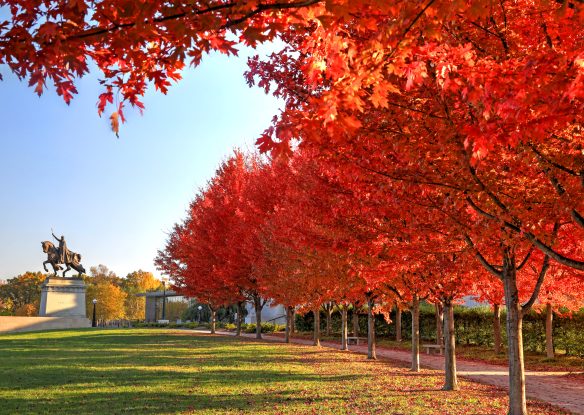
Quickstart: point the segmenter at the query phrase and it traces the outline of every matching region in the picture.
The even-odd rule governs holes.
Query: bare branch
[[[525,257],[521,262],[516,268],[517,270],[521,270],[525,265],[530,257],[534,249],[534,247],[532,246]]]
[[[503,279],[503,272],[499,271],[485,259],[483,255],[476,249],[474,244],[469,236],[465,234],[465,240],[467,244],[470,248],[474,250],[475,255],[484,268],[492,274],[501,280]]]

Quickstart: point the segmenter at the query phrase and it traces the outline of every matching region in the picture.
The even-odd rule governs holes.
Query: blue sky
[[[172,87],[166,96],[151,90],[144,99],[146,110],[143,116],[129,108],[126,112],[128,122],[122,126],[119,140],[110,130],[107,116],[98,117],[96,107],[99,89],[97,72],[78,82],[79,94],[68,107],[52,90],[37,98],[33,90],[10,74],[7,68],[0,66],[4,81],[0,82],[0,230],[0,279],[10,278],[28,270],[41,271],[46,255],[42,253],[40,242],[51,239],[51,227],[59,235],[65,235],[69,249],[82,254],[85,268],[102,263],[121,276],[138,269],[154,271],[153,260],[157,250],[163,247],[167,233],[175,223],[184,217],[189,202],[213,175],[220,162],[230,155],[235,147],[252,148],[255,140],[278,110],[279,102],[258,88],[248,88],[243,77],[247,56],[256,52],[243,50],[239,58],[210,55],[199,68],[185,70],[182,81]]]

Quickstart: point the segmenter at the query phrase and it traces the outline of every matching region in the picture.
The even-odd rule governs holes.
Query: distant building
[[[164,291],[156,291],[137,294],[137,296],[146,298],[145,311],[145,320],[148,322],[155,322],[162,319],[162,310],[163,300],[166,299],[166,314],[165,318],[169,320],[175,320],[181,316],[172,315],[175,308],[177,308],[172,306],[176,303],[185,303],[186,307],[190,303],[190,299],[179,294],[171,290]]]
[[[261,311],[261,321],[270,323],[279,324],[285,324],[286,320],[286,311],[284,306],[277,304],[273,304],[272,301],[268,301]],[[255,324],[256,320],[256,316],[255,309],[253,304],[247,301],[246,305],[247,315],[244,321],[249,324]]]
[[[477,301],[477,300],[476,296],[471,295],[467,295],[462,298],[463,302],[463,306],[471,308],[481,307],[485,307],[489,306],[489,302],[483,302]]]

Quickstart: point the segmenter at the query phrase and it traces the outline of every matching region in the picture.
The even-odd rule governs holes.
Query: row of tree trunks
[[[523,310],[519,300],[517,285],[515,260],[513,256],[508,251],[504,257],[502,273],[505,293],[505,302],[507,306],[507,330],[509,357],[509,415],[526,415],[525,381],[522,330]],[[445,351],[445,379],[444,390],[458,390],[458,385],[456,363],[456,349],[453,305],[451,299],[445,299],[443,303],[443,310],[436,306],[437,342],[440,342],[443,334]],[[418,296],[414,294],[411,305],[412,323],[412,357],[411,370],[416,372],[420,371],[419,341],[419,310],[420,300]],[[374,302],[372,296],[368,296],[368,359],[375,359],[375,322],[373,310]],[[553,318],[552,307],[548,304],[546,308],[546,351],[553,356],[553,344],[551,334]],[[495,336],[495,351],[501,352],[500,305],[496,304],[494,308],[494,317],[493,321]],[[340,312],[342,321],[341,328],[342,335],[341,342],[341,350],[347,350],[347,310],[343,307]],[[396,320],[396,340],[401,340],[401,312],[397,307]],[[315,345],[320,345],[319,337],[320,321],[319,313],[315,311]],[[356,311],[353,315],[353,332],[358,335],[358,316]],[[443,324],[439,324],[442,316]]]
[[[503,282],[507,309],[506,320],[509,360],[509,415],[526,415],[525,381],[522,330],[523,316],[529,306],[524,307],[520,304],[517,283],[517,270],[513,251],[509,249],[504,252],[501,275]],[[451,299],[445,299],[441,305],[437,305],[435,309],[437,329],[437,344],[444,339],[445,355],[445,379],[444,390],[458,390],[455,349],[454,310]],[[411,370],[416,372],[420,371],[420,332],[419,328],[420,300],[415,293],[411,302],[412,325],[412,357]],[[368,359],[376,359],[374,302],[373,295],[367,295]],[[552,304],[546,304],[546,353],[549,358],[554,358],[552,330],[553,318]],[[501,306],[495,303],[494,308],[493,325],[496,353],[502,352],[502,340],[500,319],[501,313]],[[348,311],[346,306],[341,306],[341,350],[348,350]],[[294,307],[288,307],[286,311],[286,323],[285,342],[290,342],[290,336],[294,331]],[[256,314],[256,338],[261,339],[261,312],[263,305],[260,297],[253,297]],[[314,346],[320,346],[320,307],[314,310]],[[401,341],[402,310],[396,307],[396,340]],[[237,335],[241,335],[241,326],[244,302],[238,302]],[[353,314],[353,334],[359,336],[359,319],[356,305]],[[216,333],[216,309],[211,306],[211,334]],[[330,331],[331,306],[327,310],[327,333]]]

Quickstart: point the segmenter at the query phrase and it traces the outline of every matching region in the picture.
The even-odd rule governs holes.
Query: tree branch
[[[517,226],[507,221],[502,221],[503,225],[507,228],[513,231],[521,234],[537,248],[545,254],[549,256],[560,264],[579,270],[584,270],[584,261],[575,260],[567,257],[555,251],[530,232],[524,232]],[[480,214],[491,219],[497,219],[494,215],[488,213],[481,209],[469,198],[466,199],[476,211]]]
[[[540,160],[554,167],[571,175],[576,176],[581,176],[582,174],[575,171],[562,165],[547,158],[537,149],[533,143],[529,143],[528,145]]]
[[[323,0],[306,0],[290,3],[258,4],[257,8],[251,11],[245,15],[233,20],[228,21],[223,25],[214,30],[223,30],[241,23],[250,18],[265,11],[274,10],[280,10],[296,8],[301,8],[313,5]],[[203,9],[197,10],[184,11],[155,18],[151,20],[151,23],[161,23],[186,17],[190,17],[199,16],[231,8],[239,4],[235,2],[225,3]],[[130,28],[136,26],[137,22],[118,24],[108,27],[96,27],[88,29],[80,33],[66,37],[66,40],[77,39],[81,39],[106,34],[117,30]]]
[[[483,255],[476,249],[474,244],[471,239],[468,235],[464,235],[467,245],[472,249],[473,249],[477,258],[486,270],[501,280],[503,279],[503,272],[499,271],[485,259]]]
[[[532,253],[534,248],[533,245],[532,246],[525,257],[521,262],[516,268],[517,270],[521,270],[526,264]]]
[[[531,233],[524,233],[523,235],[534,245],[544,253],[559,263],[575,269],[584,271],[584,261],[580,261],[569,258],[555,251],[549,246],[544,243]]]
[[[546,274],[549,267],[549,256],[546,255],[543,262],[534,290],[530,298],[521,308],[521,312],[524,316],[531,308],[538,296]]]

